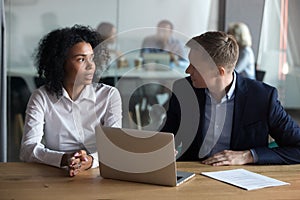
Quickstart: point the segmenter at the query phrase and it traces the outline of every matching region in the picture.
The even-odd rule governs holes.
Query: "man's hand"
[[[204,164],[212,165],[213,166],[232,165],[243,165],[249,163],[254,163],[253,158],[251,153],[250,150],[242,151],[237,151],[225,150],[223,151],[218,153],[210,157],[203,161],[201,162]]]

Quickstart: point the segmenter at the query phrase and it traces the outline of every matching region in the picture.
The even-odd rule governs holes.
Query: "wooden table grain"
[[[204,199],[221,200],[228,199],[232,200],[239,199],[249,199],[253,200],[268,199],[276,200],[277,199],[300,199],[300,165],[280,165],[258,166],[253,165],[241,166],[230,166],[214,167],[201,164],[197,162],[178,162],[177,166],[179,170],[194,172],[196,176],[187,182],[177,187],[170,187],[122,181],[106,179],[100,177],[98,168],[89,170],[82,173],[75,177],[68,177],[66,171],[53,167],[35,163],[7,162],[9,163],[0,163],[0,199],[14,200],[21,199],[70,199],[74,200],[81,199],[93,199],[97,200],[120,199],[173,199],[171,200],[180,199]],[[290,185],[275,187],[265,188],[257,190],[247,191],[231,185],[200,175],[201,172],[215,171],[233,169],[241,168],[290,183]]]

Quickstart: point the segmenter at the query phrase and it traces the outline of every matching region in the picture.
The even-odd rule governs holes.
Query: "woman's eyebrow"
[[[95,54],[90,54],[78,53],[80,54],[76,54],[71,57],[84,56],[85,56],[85,57],[90,55],[93,56]]]

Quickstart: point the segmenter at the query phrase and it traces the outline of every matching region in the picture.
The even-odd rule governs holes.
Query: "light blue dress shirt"
[[[230,88],[226,94],[219,102],[212,97],[208,89],[206,89],[206,94],[205,115],[204,128],[203,130],[205,137],[202,145],[199,152],[199,158],[201,158],[212,155],[219,152],[230,148],[230,144],[232,128],[233,117],[234,103],[234,94],[236,79],[236,75],[234,71],[233,76],[233,81]]]
[[[233,74],[233,81],[231,86],[229,90],[219,103],[211,95],[208,89],[206,89],[206,94],[205,115],[204,130],[205,136],[204,140],[199,152],[199,158],[209,157],[221,151],[230,149],[230,145],[232,128],[233,122],[234,102],[235,94],[234,94],[236,82],[236,71]],[[258,159],[257,155],[254,149],[249,149],[252,155],[255,163]]]

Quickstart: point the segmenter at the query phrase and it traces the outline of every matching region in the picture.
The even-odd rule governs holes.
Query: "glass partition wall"
[[[184,71],[187,63],[182,64],[177,70],[165,71],[137,71],[136,63],[139,59],[143,38],[156,33],[156,26],[159,21],[165,19],[170,20],[174,26],[174,35],[183,43],[193,36],[209,29],[215,30],[217,26],[218,6],[218,1],[192,0],[187,3],[183,0],[150,0],[128,0],[124,1],[118,0],[90,0],[86,1],[76,0],[4,0],[7,29],[7,79],[8,83],[7,98],[8,102],[7,109],[8,113],[7,118],[8,129],[7,133],[8,143],[7,155],[9,161],[18,161],[19,150],[23,129],[26,105],[33,90],[43,83],[38,79],[32,56],[42,36],[54,29],[78,24],[87,25],[96,29],[101,22],[109,22],[115,26],[117,35],[115,43],[111,48],[122,53],[122,59],[112,56],[108,66],[97,71],[100,81],[119,87],[123,102],[123,127],[156,130],[158,124],[153,124],[149,116],[149,111],[158,105],[163,108],[163,104],[167,101],[172,81],[181,77],[185,76]],[[159,119],[164,114],[164,110],[158,113]]]
[[[5,9],[7,44],[7,106],[8,114],[7,119],[8,129],[7,134],[8,142],[7,161],[18,161],[19,147],[23,127],[26,104],[32,91],[42,84],[36,77],[36,72],[33,62],[32,55],[38,44],[39,39],[45,34],[54,29],[79,24],[88,25],[95,28],[102,22],[109,22],[116,26],[117,35],[115,43],[112,47],[122,53],[123,57],[113,57],[106,68],[100,68],[97,73],[103,82],[117,86],[121,92],[123,103],[123,126],[131,128],[156,130],[165,111],[164,104],[168,99],[173,81],[186,75],[184,72],[187,62],[172,71],[154,70],[140,70],[138,66],[141,46],[144,36],[156,34],[156,24],[163,19],[169,19],[174,24],[174,35],[180,39],[183,43],[193,36],[197,35],[209,30],[217,30],[219,21],[219,11],[219,0],[208,1],[204,0],[175,0],[128,0],[124,1],[118,0],[90,0],[86,1],[76,0],[4,0]],[[279,90],[279,97],[286,109],[297,112],[293,117],[300,118],[297,113],[300,107],[300,77],[299,45],[296,41],[296,37],[300,31],[297,22],[300,4],[298,0],[265,0],[260,38],[256,38],[259,43],[257,58],[258,69],[266,71],[264,82],[274,86]],[[156,109],[158,118],[149,118],[149,112]],[[155,119],[158,124],[154,124]],[[241,15],[244,13],[239,10]]]
[[[299,14],[298,9],[300,6],[300,2],[296,0],[266,0],[265,5],[260,42],[258,60],[257,58],[258,68],[266,72],[264,82],[276,87],[279,93],[279,98],[283,106],[292,117],[300,124],[300,56],[299,58],[300,45],[296,38],[300,30],[298,24]]]

